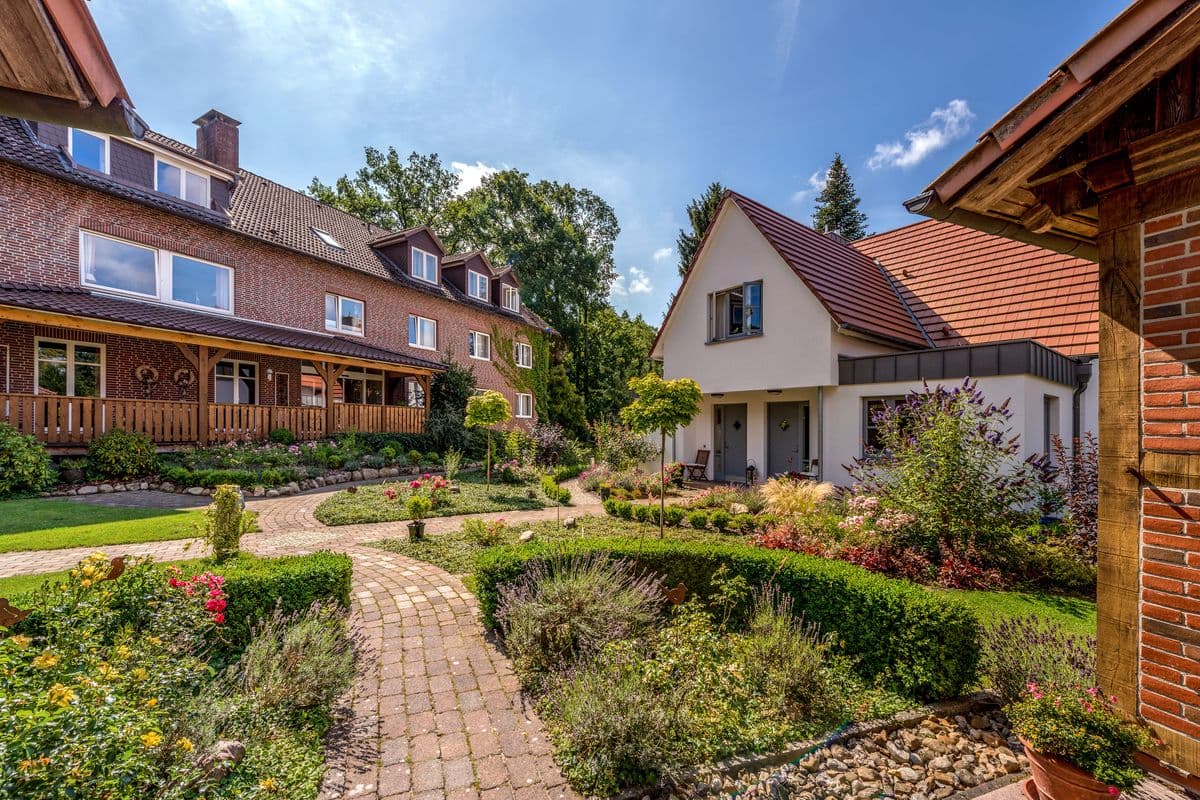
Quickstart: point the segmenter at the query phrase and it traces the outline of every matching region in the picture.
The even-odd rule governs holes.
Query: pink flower
[[[423,479],[427,480],[431,478],[431,474],[429,473],[424,473],[422,477]]]
[[[1107,788],[1108,794],[1115,797],[1121,795],[1121,790],[1114,786],[1108,786]]]
[[[214,623],[218,624],[223,624],[225,621],[225,615],[222,613],[217,613],[213,615],[213,619]]]
[[[414,480],[410,482],[410,488],[415,489],[420,489],[422,485],[421,480]]]

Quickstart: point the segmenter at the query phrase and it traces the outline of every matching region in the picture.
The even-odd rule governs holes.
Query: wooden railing
[[[199,404],[194,402],[46,396],[23,394],[0,394],[0,418],[20,431],[52,446],[83,446],[107,430],[120,429],[144,433],[159,445],[195,444],[199,439]],[[208,440],[216,442],[266,438],[272,429],[287,428],[300,440],[313,440],[326,436],[327,410],[321,407],[310,407],[209,404]],[[335,404],[334,411],[336,433],[354,430],[362,432],[410,433],[423,432],[426,414],[423,408],[345,404]]]
[[[5,394],[0,394],[0,417],[21,432],[51,445],[81,445],[109,430],[117,428],[144,433],[160,444],[178,444],[195,442],[199,436],[196,425],[197,403],[183,402]]]
[[[349,404],[336,404],[335,409],[335,422],[338,433],[352,430],[367,432],[415,433],[424,431],[425,417],[425,409],[416,407]]]

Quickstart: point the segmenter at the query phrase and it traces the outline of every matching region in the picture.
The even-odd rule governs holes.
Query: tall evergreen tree
[[[859,210],[860,200],[841,155],[837,152],[828,170],[825,186],[816,199],[816,205],[813,216],[813,225],[816,230],[823,232],[834,232],[851,241],[857,240],[867,235],[867,215]]]
[[[712,182],[701,196],[692,200],[686,209],[691,229],[680,229],[677,239],[676,249],[679,257],[678,268],[680,276],[684,275],[707,229],[715,218],[717,210],[725,189],[719,182]]]

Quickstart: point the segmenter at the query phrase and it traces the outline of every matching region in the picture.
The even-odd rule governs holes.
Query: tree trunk
[[[660,529],[659,539],[664,538],[664,530],[665,522],[664,518],[665,508],[665,488],[666,484],[665,471],[665,429],[660,431],[661,436],[660,445],[660,472],[659,476],[660,482],[660,513],[659,517]]]
[[[488,440],[488,444],[486,464],[486,485],[490,490],[490,475],[492,455],[492,445],[491,430],[489,429],[487,433]]]

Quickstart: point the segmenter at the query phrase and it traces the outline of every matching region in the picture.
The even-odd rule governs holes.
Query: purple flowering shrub
[[[1096,657],[1096,637],[1074,634],[1057,624],[1034,616],[1001,618],[987,627],[982,642],[982,665],[988,686],[1006,706],[1023,698],[1029,684],[1090,686],[1095,683]]]

